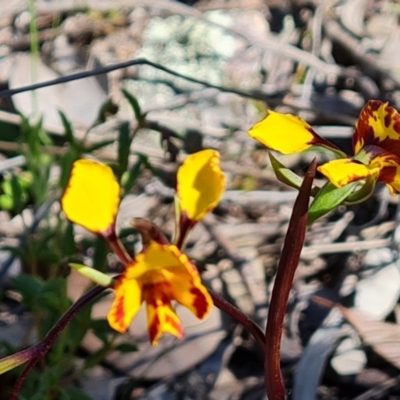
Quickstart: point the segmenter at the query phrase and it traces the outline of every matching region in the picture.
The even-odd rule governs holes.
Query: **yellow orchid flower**
[[[278,151],[284,154],[290,154],[303,151],[312,146],[322,146],[330,149],[344,158],[331,161],[319,167],[318,170],[330,180],[336,187],[342,187],[352,182],[368,179],[384,182],[392,194],[400,191],[400,114],[386,103],[376,100],[369,100],[362,110],[356,125],[352,143],[354,156],[348,157],[333,144],[317,135],[308,123],[298,117],[288,114],[281,114],[270,110],[264,120],[254,125],[249,131],[250,136],[272,150]]]
[[[183,329],[171,303],[175,301],[189,309],[195,315],[201,319],[207,316],[213,304],[207,289],[201,284],[201,280],[196,268],[180,250],[175,245],[163,245],[152,241],[143,251],[136,256],[134,261],[128,265],[115,286],[116,297],[108,315],[108,321],[113,328],[120,332],[125,332],[128,328],[131,321],[139,310],[142,302],[146,302],[149,334],[151,343],[155,345],[163,333],[169,333],[179,338],[183,338]]]
[[[200,319],[206,317],[213,304],[207,289],[203,286],[197,269],[180,250],[183,244],[183,240],[190,228],[216,206],[222,196],[225,184],[225,177],[219,167],[219,153],[213,150],[204,150],[189,156],[178,170],[177,200],[180,216],[188,223],[177,238],[175,244],[170,244],[155,225],[142,220],[134,222],[134,226],[142,233],[144,249],[132,260],[122,247],[115,234],[115,221],[120,201],[120,187],[110,167],[95,161],[83,159],[75,162],[72,169],[71,176],[61,202],[63,210],[69,220],[105,237],[125,266],[125,270],[117,280],[114,288],[116,297],[108,315],[109,324],[119,332],[125,332],[143,302],[147,304],[148,327],[151,343],[156,345],[162,333],[170,333],[181,339],[183,332],[180,322],[173,308],[172,302],[176,302],[186,307]],[[97,274],[91,274],[87,267],[78,265],[75,269],[86,276],[95,277],[99,283],[107,280]]]

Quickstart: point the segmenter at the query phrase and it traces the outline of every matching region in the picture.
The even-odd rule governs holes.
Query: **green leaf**
[[[20,275],[13,278],[13,282],[15,286],[18,291],[22,296],[24,304],[31,310],[35,308],[37,304],[38,297],[43,289],[45,282],[41,278],[35,277],[31,275],[25,274]]]
[[[65,131],[65,135],[67,142],[72,146],[70,147],[75,147],[76,143],[75,142],[74,134],[73,133],[73,129],[71,124],[64,113],[63,112],[59,110],[59,114]]]
[[[20,247],[16,246],[4,246],[3,248],[2,246],[2,251],[7,251],[11,253],[14,256],[19,257],[23,261],[26,255],[26,251]]]
[[[108,139],[96,143],[90,146],[85,148],[85,152],[88,153],[95,151],[107,146],[115,143],[115,139]]]
[[[301,186],[303,179],[288,168],[283,165],[278,159],[273,156],[271,152],[269,152],[269,156],[271,163],[273,169],[278,180],[285,184],[298,190]],[[311,191],[311,196],[316,196],[320,188],[314,185]]]
[[[144,163],[148,162],[147,156],[140,154],[138,154],[138,159],[131,169],[124,174],[122,178],[123,192],[124,194],[128,194],[131,190],[140,174],[142,167]]]
[[[354,189],[357,185],[357,183],[352,183],[340,188],[338,188],[331,183],[332,182],[327,182],[320,190],[317,195],[314,199],[310,206],[308,216],[308,224],[310,225],[318,219],[332,210],[345,201],[348,196],[352,193]]]
[[[348,205],[352,205],[360,203],[368,199],[372,194],[374,190],[376,184],[376,180],[375,178],[371,178],[366,180],[364,184],[358,189],[357,189],[347,197],[344,203],[344,204]]]
[[[66,256],[70,256],[74,255],[76,251],[76,247],[74,237],[74,231],[73,224],[69,222],[68,222],[65,230],[64,235],[62,242],[62,244],[63,254]]]
[[[138,347],[135,344],[131,343],[121,343],[114,347],[114,350],[124,353],[134,352],[138,351]]]
[[[80,157],[80,152],[75,148],[70,148],[66,153],[60,160],[60,165],[61,171],[59,183],[59,187],[64,191],[66,189],[69,179],[72,168],[72,164]]]
[[[104,343],[108,343],[110,334],[111,335],[115,335],[116,332],[111,328],[107,320],[105,319],[97,319],[91,321],[90,327],[93,331],[94,334]]]
[[[5,195],[0,195],[0,210],[11,211],[13,208],[13,200],[11,196],[9,195],[7,195],[3,194]]]
[[[5,210],[11,211],[11,210],[17,213],[21,212],[25,205],[28,196],[27,193],[27,185],[26,178],[18,176],[14,174],[11,174],[6,177],[2,184],[2,187],[4,194],[0,196],[0,207]]]
[[[38,304],[41,308],[49,310],[57,314],[61,313],[65,311],[69,305],[69,301],[66,295],[66,280],[62,277],[56,277],[58,278],[53,278],[45,282],[39,294],[37,301]]]
[[[125,97],[129,102],[132,108],[135,115],[135,117],[138,122],[143,119],[144,116],[142,114],[141,108],[137,99],[129,92],[125,89],[122,89],[123,94]]]
[[[119,130],[118,145],[118,176],[119,182],[123,174],[127,169],[129,160],[130,150],[132,139],[130,132],[130,127],[129,122],[123,122],[120,126]]]
[[[12,193],[14,208],[17,211],[23,208],[24,202],[24,193],[18,178],[13,174],[12,173],[10,181],[12,189]]]
[[[84,369],[88,369],[93,367],[101,363],[107,355],[108,354],[110,350],[108,346],[104,346],[97,351],[89,355],[85,360],[84,365]]]
[[[64,389],[58,388],[57,387],[58,391],[57,396],[57,400],[72,400],[72,398]]]
[[[116,114],[118,111],[118,107],[111,99],[107,99],[101,106],[95,121],[93,123],[91,127],[93,128],[94,127],[105,122],[107,119],[109,117]]]
[[[94,247],[93,264],[96,270],[103,272],[107,271],[108,263],[107,254],[108,256],[109,250],[109,249],[107,241],[101,236],[97,236],[94,241]]]
[[[71,400],[93,400],[93,398],[85,393],[84,391],[78,388],[72,387],[68,387],[70,388],[66,388],[65,391],[68,395]]]
[[[93,268],[85,266],[85,265],[73,263],[70,263],[69,265],[81,274],[97,284],[104,287],[108,287],[113,286],[113,278]]]

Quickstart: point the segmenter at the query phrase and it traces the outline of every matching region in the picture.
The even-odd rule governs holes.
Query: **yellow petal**
[[[372,167],[380,169],[378,180],[385,183],[392,195],[393,194],[400,192],[400,159],[393,155],[388,153],[373,158],[370,165]]]
[[[186,212],[188,218],[193,221],[200,221],[205,215],[205,214],[215,208],[219,202],[223,194],[226,182],[225,176],[220,167],[219,153],[217,151],[206,149],[193,154],[187,157],[183,164],[179,168],[177,176],[177,197],[179,204],[180,210]]]
[[[284,154],[290,154],[304,151],[314,145],[320,145],[331,149],[337,152],[337,147],[316,134],[310,125],[300,117],[289,114],[283,114],[269,110],[266,117],[261,121],[254,125],[249,131],[249,136],[258,141],[269,149],[277,151]]]
[[[129,279],[140,279],[145,284],[150,283],[152,284],[164,279],[161,270],[167,270],[171,268],[186,268],[186,264],[189,263],[187,256],[179,251],[176,246],[160,244],[154,241],[150,241],[147,247],[135,257],[135,261],[127,267],[126,274]]]
[[[168,280],[169,284],[168,290],[171,298],[173,298],[179,303],[189,309],[197,318],[202,319],[208,315],[213,305],[211,297],[207,289],[202,284],[197,272],[188,267],[188,270],[172,271],[171,269],[171,275]]]
[[[322,165],[323,166],[318,167],[318,171],[319,171],[329,179],[335,186],[340,187],[344,186],[352,182],[365,179],[372,176],[376,176],[377,178],[380,171],[380,167],[372,166],[367,166],[361,163],[353,161],[352,159],[337,159],[339,160],[334,160]]]
[[[162,245],[152,241],[151,244],[141,253],[136,258],[136,265],[128,268],[127,276],[132,277],[136,277],[144,285],[154,285],[163,289],[168,299],[175,300],[192,311],[194,315],[201,319],[207,316],[213,304],[212,300],[205,286],[202,285],[200,276],[195,266],[189,260],[186,255],[182,253],[173,245]]]
[[[353,138],[353,150],[356,155],[365,145],[374,145],[378,146],[384,150],[400,157],[400,115],[394,108],[389,106],[388,103],[383,103],[377,100],[370,100],[363,109],[356,124],[356,129]]]
[[[90,160],[82,159],[74,162],[68,185],[64,194],[61,200],[63,210],[69,220],[84,227],[90,231],[105,235],[114,225],[120,199],[120,187],[114,176],[112,169],[106,165]]]
[[[144,293],[144,299],[147,305],[147,315],[149,336],[152,345],[157,345],[159,339],[163,333],[169,333],[180,339],[183,338],[183,329],[179,319],[171,305],[170,300],[165,294],[165,290],[162,283],[154,286],[150,285]]]
[[[118,282],[115,288],[115,298],[111,308],[107,316],[108,321],[111,327],[121,333],[125,332],[128,328],[132,320],[139,310],[142,300],[142,288],[140,283],[134,279],[130,279],[125,275],[123,275]]]

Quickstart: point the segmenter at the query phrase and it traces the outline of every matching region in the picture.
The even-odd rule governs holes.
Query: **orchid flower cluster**
[[[69,183],[61,201],[63,211],[69,220],[105,238],[116,252],[124,266],[124,270],[114,282],[115,298],[107,317],[110,326],[121,333],[126,331],[143,302],[146,302],[149,335],[151,343],[155,345],[163,333],[169,333],[179,338],[183,338],[183,329],[173,307],[172,300],[186,307],[198,318],[202,319],[207,316],[213,304],[207,289],[203,286],[197,269],[181,249],[191,228],[219,203],[225,187],[225,176],[219,167],[219,155],[217,151],[207,149],[188,156],[179,169],[177,175],[176,207],[177,213],[177,227],[173,243],[169,243],[161,231],[150,222],[142,219],[134,220],[132,224],[142,234],[143,248],[132,260],[117,238],[115,229],[117,212],[120,201],[120,187],[110,167],[89,159],[81,159],[74,163]],[[98,271],[82,266],[75,266],[78,271],[100,283],[109,284],[107,275],[103,275]]]
[[[267,116],[250,129],[249,135],[269,149],[285,154],[291,154],[304,151],[313,146],[318,146],[330,150],[337,158],[320,166],[316,169],[328,179],[328,183],[322,188],[314,187],[312,193],[316,197],[310,207],[310,223],[343,202],[354,204],[366,200],[373,192],[376,182],[384,182],[392,195],[400,191],[400,115],[394,108],[378,100],[369,100],[362,110],[356,123],[355,129],[352,140],[353,156],[348,156],[335,145],[319,136],[308,123],[299,117],[289,114],[283,114],[273,111],[268,111]],[[296,188],[300,186],[301,178],[283,166],[274,156],[270,153],[271,163],[279,180]]]
[[[313,146],[322,147],[332,152],[336,159],[320,165],[317,170],[328,179],[322,187],[313,186],[317,161],[312,162],[304,177],[297,176],[270,153],[271,164],[278,179],[299,190],[284,243],[270,303],[267,325],[265,334],[256,323],[231,304],[205,287],[195,266],[182,251],[190,230],[209,212],[215,208],[223,195],[226,179],[220,167],[220,157],[217,151],[208,149],[189,155],[178,170],[175,203],[176,226],[174,239],[170,242],[160,229],[150,221],[140,218],[131,221],[142,237],[142,250],[134,256],[130,256],[117,236],[116,219],[121,199],[121,188],[110,167],[90,159],[80,159],[73,164],[68,184],[61,200],[62,209],[69,220],[104,238],[121,261],[124,270],[117,276],[111,277],[91,267],[79,264],[70,264],[79,272],[98,284],[74,304],[41,342],[32,347],[0,360],[0,374],[27,362],[27,366],[14,387],[12,400],[16,400],[23,381],[31,369],[48,351],[68,323],[79,310],[108,287],[114,289],[115,297],[107,316],[110,327],[121,333],[126,331],[142,304],[146,304],[149,337],[151,344],[156,345],[163,334],[168,333],[183,338],[183,328],[174,308],[176,302],[190,310],[199,319],[205,318],[214,304],[246,327],[260,345],[265,357],[265,384],[268,398],[272,400],[285,400],[286,393],[280,369],[280,346],[285,312],[291,286],[304,242],[307,226],[342,203],[353,204],[363,201],[371,195],[377,182],[384,182],[392,194],[400,192],[400,115],[394,108],[377,100],[370,100],[362,110],[355,127],[352,144],[354,155],[348,156],[336,146],[318,135],[308,123],[297,116],[268,111],[267,116],[249,130],[249,135],[269,149],[285,154],[301,152]],[[310,195],[315,198],[309,205]]]

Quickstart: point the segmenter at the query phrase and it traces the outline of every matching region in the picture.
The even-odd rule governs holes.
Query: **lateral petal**
[[[181,270],[171,271],[171,275],[168,280],[169,284],[168,290],[171,298],[173,298],[179,303],[189,309],[197,318],[202,319],[208,315],[213,305],[211,297],[206,287],[202,284],[198,275],[197,271],[192,273],[188,270]]]
[[[264,119],[254,125],[249,131],[249,136],[258,141],[269,149],[277,151],[283,154],[290,154],[304,151],[313,145],[326,147],[336,152],[342,153],[337,147],[328,141],[320,137],[312,128],[309,124],[300,117],[289,114],[284,114],[274,111],[268,110],[267,115]]]
[[[386,184],[391,194],[395,194],[400,192],[400,159],[394,155],[389,153],[386,153],[373,158],[371,161],[371,166],[380,169],[378,180]]]
[[[167,294],[163,284],[156,285],[149,285],[144,288],[144,299],[147,305],[147,315],[149,336],[152,345],[157,345],[160,338],[164,333],[169,333],[180,339],[183,339],[183,329],[179,319],[171,305],[170,299]]]
[[[205,215],[205,214],[215,208],[219,202],[224,192],[226,181],[225,175],[220,168],[220,157],[218,152],[210,149],[206,149],[195,153],[188,156],[178,170],[177,177],[177,197],[179,204],[180,211],[184,211],[189,219],[193,221],[200,221]]]
[[[124,333],[128,328],[132,320],[139,310],[142,300],[142,286],[137,280],[128,278],[125,273],[117,283],[115,287],[115,298],[111,308],[108,313],[107,318],[111,327],[119,332]],[[132,268],[128,266],[127,269]]]
[[[376,100],[369,100],[361,112],[358,119],[353,137],[353,146],[354,154],[357,154],[361,149],[367,145],[373,145],[378,146],[400,158],[400,115],[394,108],[383,102]]]
[[[340,187],[344,186],[352,182],[365,179],[369,177],[374,176],[378,177],[380,171],[380,167],[376,166],[368,166],[350,159],[337,159],[339,160],[334,160],[322,165],[317,170],[327,177],[335,186]]]
[[[61,199],[62,209],[69,220],[95,233],[106,235],[109,230],[113,228],[120,200],[120,187],[114,176],[112,169],[105,165],[95,161],[86,159],[75,161],[73,165],[68,185]]]

